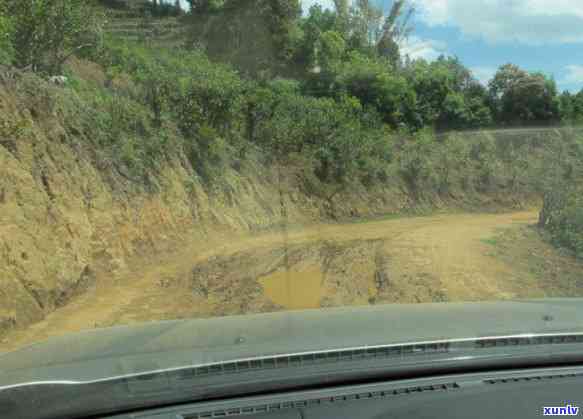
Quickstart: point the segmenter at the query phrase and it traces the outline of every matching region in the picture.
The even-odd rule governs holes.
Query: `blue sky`
[[[541,71],[554,77],[560,89],[576,92],[583,88],[583,0],[412,0],[416,3],[415,31],[403,49],[413,57],[434,59],[441,54],[457,55],[481,82],[486,82],[500,65],[511,62],[529,71]],[[334,0],[301,0],[305,9],[316,2],[326,7],[332,7]],[[389,7],[392,0],[376,0],[380,4]]]

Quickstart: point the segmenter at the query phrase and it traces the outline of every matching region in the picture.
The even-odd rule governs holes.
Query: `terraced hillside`
[[[136,42],[145,42],[153,46],[170,47],[182,44],[185,27],[182,23],[180,17],[176,16],[157,17],[152,15],[148,0],[137,0],[129,3],[120,2],[119,7],[107,7],[108,22],[106,28],[106,32],[115,37]]]

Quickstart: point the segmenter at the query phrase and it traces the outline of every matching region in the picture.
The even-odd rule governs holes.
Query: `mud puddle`
[[[321,242],[237,253],[226,257],[214,258],[195,267],[192,272],[191,285],[192,292],[210,301],[215,308],[214,314],[232,314],[253,311],[263,311],[275,309],[302,309],[349,305],[370,304],[388,282],[387,263],[387,255],[383,253],[384,245],[383,240],[356,240],[345,242]]]

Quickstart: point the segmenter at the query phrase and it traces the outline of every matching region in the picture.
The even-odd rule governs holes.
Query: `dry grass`
[[[516,274],[520,277],[525,284],[537,284],[545,289],[545,297],[560,297],[564,298],[580,296],[583,291],[583,262],[579,261],[568,251],[555,248],[546,240],[545,233],[532,225],[514,229],[504,230],[494,237],[490,239],[492,248],[490,254],[498,260],[512,265]]]

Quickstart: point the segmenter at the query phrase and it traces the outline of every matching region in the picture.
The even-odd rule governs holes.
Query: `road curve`
[[[332,243],[359,240],[381,240],[390,264],[390,277],[394,284],[402,287],[404,301],[394,298],[395,302],[415,302],[415,287],[427,286],[423,281],[431,281],[450,301],[499,299],[520,296],[520,291],[512,283],[513,267],[490,256],[488,246],[484,241],[494,236],[501,229],[510,229],[535,223],[538,215],[534,210],[503,214],[453,214],[411,218],[402,218],[343,224],[324,224],[294,229],[288,233],[287,246],[325,241]],[[54,336],[91,328],[163,319],[213,315],[208,302],[193,294],[189,288],[183,285],[197,263],[202,263],[210,258],[227,257],[238,252],[281,247],[283,243],[281,233],[271,232],[252,236],[227,237],[210,240],[196,240],[178,253],[137,261],[133,272],[113,281],[102,277],[93,288],[27,329],[11,332],[0,343],[0,351],[10,350]]]

